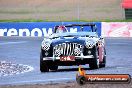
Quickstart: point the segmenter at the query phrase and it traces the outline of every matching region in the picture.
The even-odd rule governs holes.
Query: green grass
[[[38,20],[32,19],[14,19],[10,20],[0,20],[0,22],[43,22],[45,20],[36,19]]]
[[[84,19],[80,20],[74,19],[72,20],[63,20],[63,22],[132,22],[132,19],[124,20],[115,19],[115,20],[106,19],[104,20],[82,20]],[[56,22],[58,21],[51,20],[45,19],[47,20],[35,19],[12,19],[10,20],[0,20],[0,22]]]
[[[50,14],[57,13],[61,13],[70,11],[70,9],[64,8],[60,8],[62,9],[58,8],[60,9],[56,8],[52,9],[47,8],[43,8],[42,10],[42,8],[32,9],[32,10],[28,8],[24,9],[19,8],[11,9],[4,9],[0,8],[0,14],[16,14],[20,15],[23,14],[29,14],[42,13],[42,14],[46,13]]]

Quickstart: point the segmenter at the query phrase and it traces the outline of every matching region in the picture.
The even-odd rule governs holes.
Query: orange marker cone
[[[80,75],[81,76],[85,76],[85,70],[81,68],[83,67],[81,66],[80,65],[78,70]]]

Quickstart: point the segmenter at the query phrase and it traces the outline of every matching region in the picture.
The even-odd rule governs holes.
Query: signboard
[[[18,36],[22,37],[26,36],[33,37],[42,37],[53,33],[54,26],[58,25],[62,25],[75,24],[79,24],[88,23],[86,22],[1,22],[0,25],[0,36]],[[98,29],[97,31],[99,36],[101,36],[101,22],[95,22],[95,25],[96,23]],[[74,28],[69,28],[68,31],[71,32],[79,32],[80,30],[80,28],[78,27],[72,27]],[[88,29],[90,29],[88,28],[86,29],[84,30],[86,31]]]
[[[102,22],[102,26],[101,31],[102,29],[102,34],[100,34],[104,37],[132,37],[132,22]]]

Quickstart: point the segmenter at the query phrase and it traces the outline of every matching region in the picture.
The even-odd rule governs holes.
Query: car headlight
[[[87,40],[86,43],[86,48],[90,49],[94,47],[95,43],[95,42],[91,40]]]
[[[56,57],[59,57],[61,54],[61,52],[58,48],[57,51],[56,49],[54,53]]]
[[[74,54],[78,56],[79,55],[81,54],[81,50],[79,48],[75,48],[74,50]]]
[[[50,44],[52,43],[44,41],[42,43],[42,49],[46,51],[48,51],[50,48]]]

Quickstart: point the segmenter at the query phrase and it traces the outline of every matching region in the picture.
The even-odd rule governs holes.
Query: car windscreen
[[[49,36],[49,38],[53,38],[64,37],[98,37],[96,32],[79,32],[73,33],[68,32],[64,33],[55,33]]]

